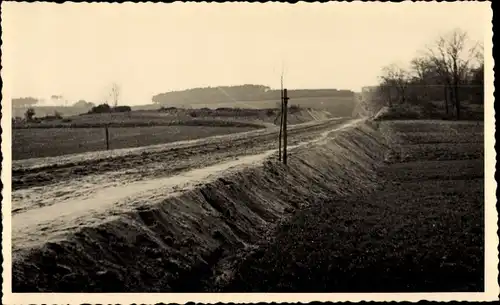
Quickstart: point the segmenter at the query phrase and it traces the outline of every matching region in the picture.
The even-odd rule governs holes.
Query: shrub
[[[30,122],[31,120],[32,122],[35,115],[35,111],[34,108],[30,107],[26,110],[25,115],[25,117],[26,121]]]
[[[102,113],[121,112],[131,112],[132,110],[130,106],[125,106],[127,105],[121,106],[111,107],[107,104],[104,103],[94,107],[88,112],[89,114],[94,113]]]
[[[112,111],[110,106],[109,105],[104,103],[97,106],[92,107],[92,109],[87,113],[108,113]]]
[[[199,110],[206,113],[211,113],[212,111],[210,108],[204,107]]]
[[[161,106],[159,110],[157,111],[161,112],[165,112],[173,110],[177,110],[177,108],[175,107],[167,107]]]
[[[42,120],[40,121],[52,121],[60,119],[62,117],[58,117],[54,115],[47,115],[38,119]]]
[[[424,115],[422,107],[417,105],[401,104],[403,105],[395,105],[392,107],[384,107],[374,116],[374,120],[378,121],[381,120],[395,120],[416,119],[420,119],[424,118]]]
[[[62,115],[57,111],[54,111],[54,118],[58,119],[62,119]]]
[[[113,111],[116,112],[131,112],[131,107],[129,106],[117,106],[113,108]]]

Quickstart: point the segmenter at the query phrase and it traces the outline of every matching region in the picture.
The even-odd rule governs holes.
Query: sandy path
[[[49,240],[53,240],[78,227],[94,225],[99,222],[106,221],[122,213],[143,205],[153,204],[215,178],[226,172],[239,169],[262,161],[276,152],[273,141],[266,142],[262,134],[247,139],[246,145],[231,147],[231,143],[220,142],[216,145],[227,145],[227,150],[218,149],[217,153],[207,154],[203,150],[204,146],[190,146],[199,149],[192,153],[188,145],[184,150],[184,154],[187,158],[174,161],[178,165],[184,163],[184,168],[189,169],[176,174],[167,167],[161,161],[151,164],[130,169],[104,172],[59,181],[55,183],[13,191],[13,225],[12,238],[14,250],[32,247]],[[290,139],[291,145],[290,149],[315,141],[321,141],[332,131],[352,123],[345,120],[330,120],[319,124],[309,124],[295,128]],[[173,156],[180,156],[179,152]]]

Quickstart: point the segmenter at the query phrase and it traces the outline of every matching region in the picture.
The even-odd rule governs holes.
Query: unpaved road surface
[[[13,222],[12,242],[14,251],[35,246],[43,241],[47,241],[83,225],[87,225],[103,220],[107,220],[132,206],[139,201],[143,203],[151,201],[160,194],[175,194],[186,189],[182,185],[201,183],[215,172],[254,162],[272,154],[277,145],[278,127],[262,130],[185,142],[180,142],[163,145],[62,156],[53,158],[31,159],[13,162],[12,174],[13,178],[12,208]],[[289,146],[319,138],[327,132],[349,123],[349,119],[340,118],[291,126],[289,130]]]
[[[275,127],[265,129],[234,134],[210,137],[197,140],[125,149],[119,149],[108,151],[100,151],[54,157],[17,160],[12,162],[12,190],[19,190],[61,182],[68,183],[68,181],[92,175],[103,174],[109,175],[118,174],[121,181],[124,176],[135,176],[141,178],[162,176],[178,172],[195,167],[205,166],[219,162],[228,157],[258,153],[276,147],[277,143],[279,128]],[[288,136],[291,145],[298,142],[316,137],[321,132],[347,121],[344,117],[289,126]],[[91,177],[90,181],[95,181],[95,177]]]

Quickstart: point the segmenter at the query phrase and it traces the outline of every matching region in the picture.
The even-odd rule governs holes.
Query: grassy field
[[[188,126],[253,127],[262,127],[262,123],[269,123],[274,124],[279,116],[280,110],[273,108],[256,109],[252,108],[238,108],[224,107],[215,109],[205,108],[188,109],[184,108],[166,107],[166,108],[154,110],[137,110],[126,113],[107,113],[85,114],[61,118],[48,118],[40,117],[38,122],[27,122],[23,120],[16,120],[13,124],[13,128],[17,129],[26,128],[61,128],[65,127],[78,128],[101,127],[108,125],[116,127],[153,126],[172,126],[183,125]],[[318,118],[323,119],[333,116],[326,111],[300,107],[292,105],[289,110],[289,124],[295,124],[309,121]],[[349,117],[349,114],[344,115]]]
[[[185,109],[173,112],[143,111],[135,111],[128,113],[106,113],[81,115],[57,119],[43,119],[39,122],[29,122],[20,121],[13,124],[13,129],[32,128],[83,128],[111,126],[118,127],[164,126],[197,126],[220,127],[258,127],[255,123],[250,120],[245,120],[244,117],[238,120],[238,117],[223,117],[209,116],[201,117],[196,113],[193,115]]]
[[[12,158],[15,160],[21,159],[45,157],[102,150],[106,150],[105,133],[104,128],[30,128],[28,129],[13,129],[12,148]],[[221,127],[199,126],[151,126],[149,127],[127,127],[109,128],[109,133],[110,149],[134,147],[158,144],[185,140],[189,140],[212,136],[246,131],[256,129],[251,127]]]
[[[354,99],[350,97],[322,97],[300,98],[294,98],[291,96],[289,101],[289,105],[295,105],[304,108],[320,109],[329,111],[334,116],[351,116],[355,106]],[[248,101],[242,102],[236,101],[232,103],[208,104],[196,104],[192,105],[192,108],[204,108],[204,107],[213,109],[220,108],[240,108],[261,109],[278,108],[280,104],[280,100],[267,100],[263,101]]]
[[[384,122],[392,131],[397,142],[385,165],[378,169],[379,187],[369,195],[330,199],[317,202],[305,210],[299,211],[285,224],[280,227],[275,238],[244,261],[235,273],[237,277],[224,291],[295,292],[442,292],[448,291],[461,292],[484,291],[484,163],[481,124],[462,124],[417,122]]]
[[[277,109],[241,109],[237,108],[211,109],[191,109],[167,108],[160,110],[150,110],[134,111],[127,113],[108,113],[80,115],[59,119],[52,119],[39,122],[29,122],[19,121],[13,124],[13,160],[21,159],[53,156],[106,149],[105,134],[105,126],[109,126],[110,136],[110,149],[134,147],[207,137],[214,135],[228,134],[273,126],[278,123],[279,113]],[[331,117],[328,112],[292,107],[289,112],[288,119],[288,124],[297,124],[315,120],[321,120]]]
[[[304,108],[308,108],[326,110],[330,112],[335,116],[351,116],[355,106],[355,99],[352,97],[323,97],[295,98],[290,95],[289,105],[295,105]],[[224,108],[257,109],[255,110],[277,109],[281,102],[277,99],[275,100],[249,101],[236,101],[228,103],[217,103],[195,104],[190,104],[184,107],[180,106],[175,106],[179,109],[196,109],[207,108],[211,109]],[[55,111],[59,112],[62,116],[75,118],[80,114],[87,112],[89,110],[72,107],[50,106],[44,107],[34,107],[37,116],[41,117],[49,115],[54,115]],[[146,104],[142,105],[131,106],[133,113],[149,112],[150,114],[156,112],[160,109],[161,105],[155,104]],[[20,108],[13,108],[13,117],[23,117],[26,109]],[[164,107],[170,107],[167,103]],[[189,113],[184,112],[184,116]],[[180,110],[178,115],[181,115]]]

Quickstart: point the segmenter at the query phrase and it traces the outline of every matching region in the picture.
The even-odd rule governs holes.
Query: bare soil
[[[484,168],[482,124],[468,123],[407,122],[382,122],[380,127],[392,137],[392,147],[385,164],[377,169],[378,186],[370,195],[338,197],[320,200],[306,209],[299,211],[285,224],[280,227],[276,236],[238,266],[233,280],[226,286],[217,289],[228,292],[415,292],[478,292],[484,290]]]
[[[284,211],[299,202],[280,199],[281,194],[294,194],[288,188],[274,195],[272,185],[278,185],[285,169],[275,165],[275,142],[270,151],[265,149],[267,137],[274,138],[277,134],[260,132],[256,134],[241,136],[240,141],[249,141],[243,146],[228,145],[227,152],[238,153],[237,159],[225,155],[219,160],[194,159],[186,163],[189,169],[176,174],[165,170],[150,168],[149,178],[131,180],[131,176],[103,172],[80,180],[74,177],[55,183],[14,191],[12,228],[13,260],[13,283],[15,291],[105,291],[123,289],[158,291],[180,290],[183,285],[183,278],[226,247],[239,247],[259,238],[263,230],[267,230]],[[293,127],[292,139],[299,145],[304,141],[324,140],[329,132],[344,125],[344,119]],[[206,146],[200,143],[183,143],[169,148],[187,152],[198,152]],[[274,178],[265,177],[269,170],[254,166],[268,159],[274,160],[267,168],[280,174]],[[202,141],[233,144],[238,142],[232,135],[232,139],[206,139]],[[103,280],[112,274],[119,274],[122,279],[128,278],[127,282]],[[150,279],[143,278],[144,268],[159,271]],[[258,147],[265,150],[259,154],[246,155]],[[310,191],[311,185],[295,196],[299,198]],[[157,260],[158,256],[149,257],[150,251],[160,254],[163,260]],[[58,160],[58,162],[69,166],[74,160]],[[306,181],[307,171],[304,175],[297,171],[301,181]],[[173,269],[161,271],[163,264],[169,264]],[[156,151],[167,151],[166,147],[157,147]],[[269,191],[257,192],[258,188],[265,188]],[[44,165],[31,163],[32,168]],[[279,202],[273,203],[271,198],[277,198]],[[290,161],[294,154],[291,146]],[[81,276],[90,277],[83,282]],[[207,167],[207,161],[215,164]],[[224,187],[234,185],[237,189]],[[254,200],[265,200],[266,204]]]
[[[13,291],[104,292],[305,291],[481,291],[483,287],[484,235],[482,153],[475,147],[480,146],[482,125],[420,122],[347,123],[332,121],[296,126],[290,136],[298,146],[291,149],[288,167],[276,162],[275,145],[276,130],[266,130],[178,144],[136,149],[113,153],[31,161],[17,164],[20,176],[55,172],[55,179],[15,190],[13,202]],[[67,169],[86,163],[97,165],[81,177]],[[458,143],[447,142],[444,146],[433,149],[438,138],[448,139],[457,133],[463,135]],[[156,157],[155,165],[141,172],[146,156]],[[433,133],[428,143],[421,142],[425,137],[421,132]],[[113,164],[116,170],[98,169],[103,164]],[[461,145],[469,137],[474,145]],[[175,172],[184,159],[185,169]],[[117,171],[130,162],[132,168]],[[71,179],[62,180],[65,169]],[[175,161],[165,163],[169,156]]]

